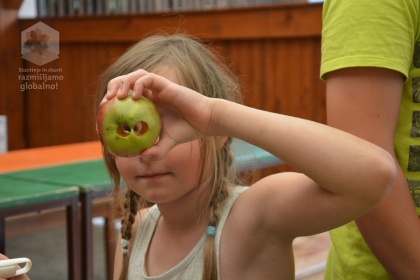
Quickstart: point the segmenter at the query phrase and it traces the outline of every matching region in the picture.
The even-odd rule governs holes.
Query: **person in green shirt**
[[[389,151],[399,163],[398,176],[393,188],[382,203],[354,221],[330,232],[332,240],[324,279],[419,279],[420,271],[420,189],[420,86],[420,17],[419,0],[326,0],[323,7],[322,51],[321,78],[327,80],[327,117],[329,125],[344,130],[374,143]]]

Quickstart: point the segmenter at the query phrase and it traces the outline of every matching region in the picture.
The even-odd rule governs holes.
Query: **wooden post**
[[[20,0],[0,0],[0,89],[0,115],[6,115],[8,119],[8,149],[11,150],[25,148],[26,144],[25,137],[24,111],[25,106],[24,97],[24,93],[20,90],[19,71],[22,66],[20,39],[20,30],[18,24],[18,11],[22,1]]]

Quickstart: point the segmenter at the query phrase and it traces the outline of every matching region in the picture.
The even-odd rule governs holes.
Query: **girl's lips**
[[[149,180],[153,181],[158,180],[167,175],[169,174],[167,173],[157,173],[155,174],[147,174],[139,176],[137,176],[141,179]]]

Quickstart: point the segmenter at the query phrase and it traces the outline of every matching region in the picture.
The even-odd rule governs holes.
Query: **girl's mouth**
[[[155,181],[160,179],[169,174],[167,173],[155,173],[153,174],[147,174],[139,176],[140,179],[142,179],[150,181]]]

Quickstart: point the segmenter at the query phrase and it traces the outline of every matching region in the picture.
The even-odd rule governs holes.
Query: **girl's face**
[[[200,144],[198,140],[181,144],[172,149],[164,158],[158,161],[148,160],[141,160],[140,157],[130,158],[116,157],[115,160],[117,168],[122,177],[129,188],[148,201],[159,204],[175,201],[189,193],[200,185]],[[167,69],[162,69],[159,74],[175,83],[180,83],[174,71]]]
[[[154,160],[143,160],[139,157],[128,158],[120,157],[115,158],[117,168],[128,187],[148,201],[159,204],[172,202],[180,199],[199,186],[200,174],[200,145],[198,140],[181,144],[172,149],[164,158],[158,161]]]

